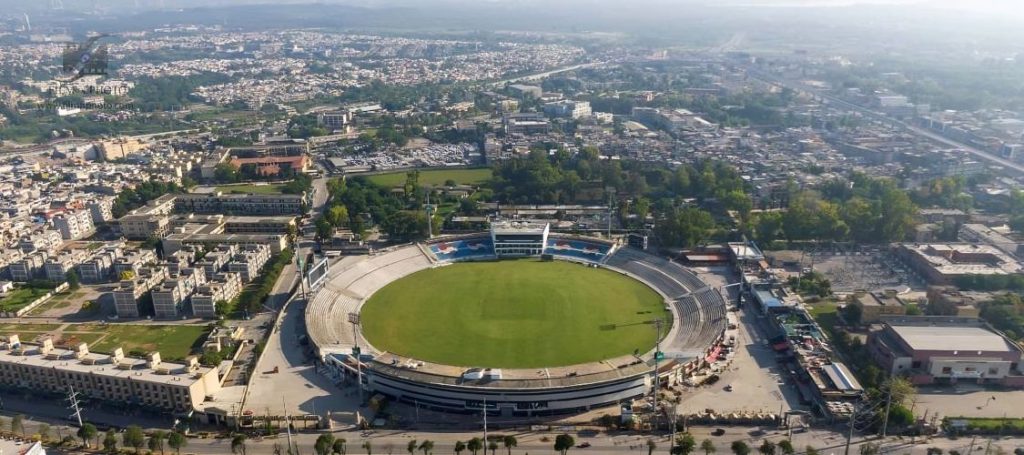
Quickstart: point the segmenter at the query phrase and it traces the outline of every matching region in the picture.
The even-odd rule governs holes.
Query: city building
[[[871,324],[879,321],[884,316],[897,316],[906,314],[906,306],[902,300],[896,296],[896,291],[889,292],[858,292],[854,294],[853,304],[861,309],[861,323],[866,324]]]
[[[119,347],[110,355],[91,353],[84,342],[73,349],[60,349],[53,346],[52,340],[46,339],[40,344],[21,343],[17,335],[10,335],[0,345],[0,384],[32,392],[66,396],[70,386],[84,398],[110,404],[133,406],[185,415],[189,414],[208,397],[220,390],[217,368],[201,367],[194,356],[181,363],[162,362],[158,352],[150,353],[146,359],[125,357]]]
[[[551,128],[549,121],[542,114],[534,113],[508,113],[503,116],[503,127],[506,134],[518,134],[522,135],[545,134],[550,132]]]
[[[237,297],[241,292],[243,285],[239,274],[227,272],[213,275],[209,282],[197,288],[195,293],[192,297],[192,311],[194,316],[204,318],[213,318],[217,317],[217,305],[221,302],[228,302]]]
[[[258,277],[260,272],[264,266],[269,260],[271,255],[269,246],[262,244],[248,244],[239,246],[238,251],[227,265],[227,271],[230,272],[238,273],[241,278],[243,283],[247,283]]]
[[[119,287],[113,291],[114,302],[117,315],[124,318],[137,318],[141,316],[140,301],[143,297],[148,295],[151,290],[161,284],[166,277],[166,272],[164,268],[160,267],[142,268],[137,275],[130,279],[125,279],[121,280]]]
[[[109,222],[114,219],[112,212],[113,200],[112,198],[102,198],[87,202],[86,205],[90,213],[94,225]]]
[[[144,240],[153,237],[161,237],[167,234],[171,227],[170,216],[174,209],[177,195],[168,194],[151,201],[145,206],[134,210],[117,220],[120,231],[125,238],[132,240]]]
[[[49,254],[44,251],[39,251],[25,255],[19,259],[8,264],[8,269],[12,280],[16,282],[25,282],[42,277],[44,273],[43,269]]]
[[[253,216],[231,216],[224,219],[224,232],[230,234],[263,233],[287,234],[291,231],[294,231],[297,227],[294,216],[261,217]]]
[[[319,124],[331,130],[343,130],[351,121],[351,114],[347,111],[331,111],[318,114],[317,119]]]
[[[894,254],[931,284],[940,285],[953,284],[954,279],[971,275],[1008,275],[1022,273],[1022,267],[1020,263],[996,247],[982,244],[960,243],[938,243],[926,244],[905,243],[895,246]]]
[[[204,194],[188,194],[178,195],[174,207],[180,212],[187,212],[203,214],[247,215],[298,215],[303,213],[306,197],[301,195],[225,194],[219,192]]]
[[[97,283],[106,282],[111,276],[114,270],[114,264],[122,255],[122,249],[120,245],[114,245],[105,247],[95,252],[90,258],[78,265],[78,272],[80,280],[84,283]]]
[[[592,113],[590,103],[586,101],[556,101],[558,102],[546,103],[543,107],[544,113],[549,116],[554,117],[577,119],[590,116]]]
[[[146,145],[141,141],[136,139],[122,138],[118,138],[99,142],[97,145],[97,149],[104,161],[111,161],[125,158],[138,153],[144,149]]]
[[[521,99],[524,99],[530,97],[537,99],[541,98],[543,95],[543,89],[539,86],[516,84],[512,84],[507,87],[510,92],[515,96]]]
[[[496,221],[491,224],[491,235],[495,254],[499,257],[526,256],[538,256],[544,251],[549,232],[549,225],[545,223],[510,221]]]
[[[1024,367],[1021,348],[1003,335],[992,330],[977,319],[942,316],[905,316],[886,320],[881,330],[874,331],[869,335],[867,345],[874,358],[888,374],[906,376],[915,384],[952,384],[963,382],[1019,387],[1024,387]]]
[[[68,240],[75,240],[92,235],[95,231],[91,212],[87,210],[72,210],[53,217],[53,221],[54,225],[60,233],[63,239]]]

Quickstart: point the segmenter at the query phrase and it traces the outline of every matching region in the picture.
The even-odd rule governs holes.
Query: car
[[[731,392],[734,390],[734,386],[731,384],[727,385],[724,388],[725,391]]]
[[[716,428],[715,430],[710,433],[714,436],[722,436],[725,434],[725,430],[721,428]]]
[[[580,448],[587,448],[591,447],[591,444],[588,442],[584,442],[579,444],[575,447]]]

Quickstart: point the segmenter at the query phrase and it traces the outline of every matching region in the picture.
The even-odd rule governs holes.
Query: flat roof
[[[976,351],[999,352],[1014,351],[1003,337],[982,327],[932,326],[911,326],[891,325],[892,330],[908,345],[915,350],[946,351],[962,351],[967,352]]]

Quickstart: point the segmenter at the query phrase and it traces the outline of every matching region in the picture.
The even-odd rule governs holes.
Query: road
[[[892,117],[831,95],[825,94],[815,89],[793,81],[784,80],[747,67],[747,73],[752,77],[768,83],[774,84],[797,91],[807,93],[827,101],[832,104],[847,108],[849,110],[856,111],[882,122],[898,125],[904,129],[921,137],[959,149],[963,150],[981,159],[1001,166],[1020,175],[1024,175],[1024,165],[1019,164],[976,148],[967,144],[952,140],[928,130],[914,126]]]
[[[607,62],[591,62],[593,63],[578,64],[559,68],[539,73],[515,77],[498,81],[490,84],[492,87],[499,88],[509,83],[522,82],[526,82],[541,79],[552,75],[584,68],[590,68],[603,65]]]

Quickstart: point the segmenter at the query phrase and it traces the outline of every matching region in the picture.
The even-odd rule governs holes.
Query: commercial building
[[[996,384],[1005,386],[1024,387],[1024,369],[1021,348],[1001,334],[994,331],[977,319],[942,316],[926,316],[906,317],[887,319],[882,329],[871,333],[867,345],[871,353],[883,369],[889,374],[907,376],[914,384],[953,383],[965,381],[980,384]]]
[[[251,215],[302,215],[306,199],[305,195],[272,195],[250,194],[225,194],[218,192],[205,194],[190,194],[178,195],[174,203],[175,209],[181,212],[187,212],[203,214]]]
[[[894,254],[931,284],[942,285],[952,284],[959,277],[974,275],[1008,275],[1021,273],[1023,269],[1020,263],[996,247],[982,244],[959,243],[927,244],[905,243],[895,246]]]
[[[502,120],[505,133],[510,135],[515,134],[523,135],[544,134],[549,133],[551,129],[550,123],[542,114],[532,113],[509,113],[504,115]]]
[[[48,338],[41,344],[21,343],[17,335],[10,335],[0,345],[0,384],[34,393],[45,393],[64,396],[71,387],[84,398],[119,405],[134,406],[186,415],[202,404],[207,397],[221,390],[216,368],[201,367],[194,356],[181,363],[162,362],[158,352],[150,353],[146,359],[125,357],[120,347],[111,355],[90,353],[85,342],[72,349],[56,349]]]

